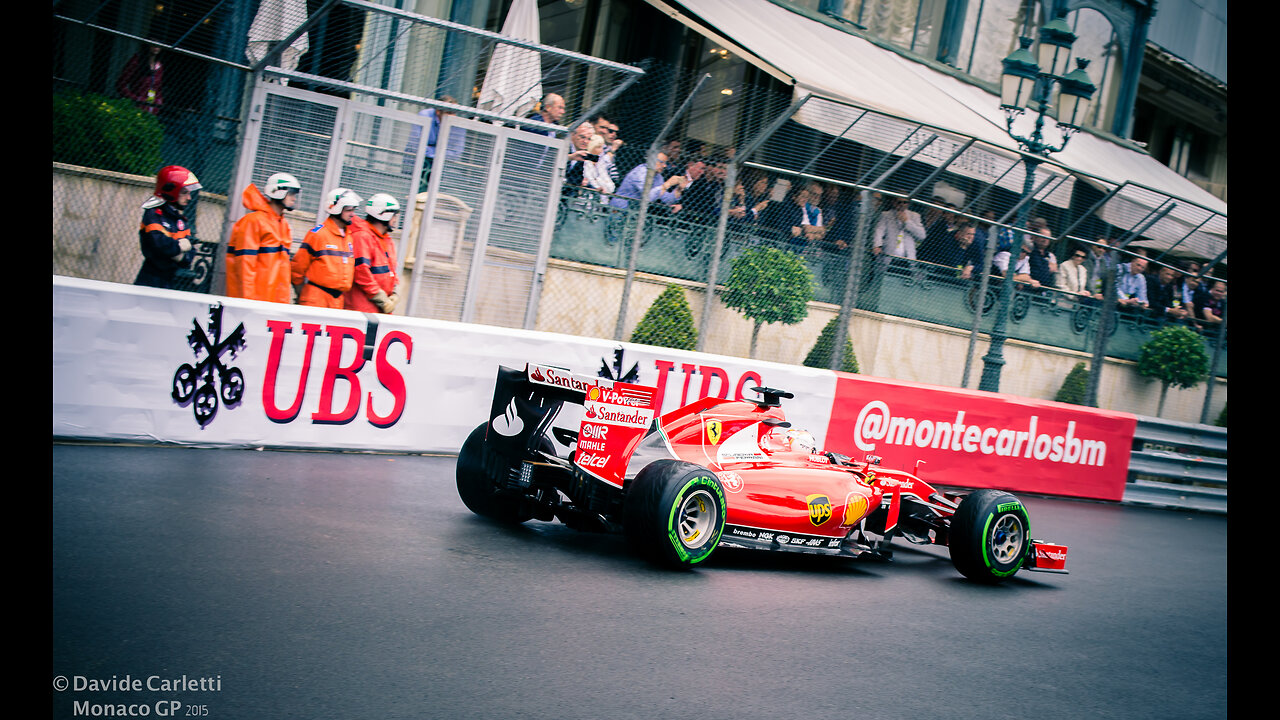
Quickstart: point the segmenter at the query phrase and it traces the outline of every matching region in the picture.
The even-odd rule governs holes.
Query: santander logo
[[[513,397],[505,409],[503,414],[493,419],[492,424],[494,431],[503,436],[511,437],[518,435],[523,429],[523,421],[519,416],[516,407],[514,398]]]

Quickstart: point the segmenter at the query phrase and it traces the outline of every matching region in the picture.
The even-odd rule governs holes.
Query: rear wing
[[[544,440],[552,430],[552,424],[566,402],[584,407],[576,435],[556,436],[565,444],[577,443],[571,462],[581,472],[617,488],[621,488],[627,465],[634,450],[653,423],[656,413],[656,388],[573,373],[563,368],[530,363],[522,370],[499,366],[486,441],[497,451],[515,460],[536,456],[544,448]]]

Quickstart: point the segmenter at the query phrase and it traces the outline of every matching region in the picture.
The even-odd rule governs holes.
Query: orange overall
[[[355,254],[354,280],[352,288],[345,294],[344,308],[371,313],[382,312],[370,299],[380,290],[389,296],[395,292],[398,281],[396,273],[396,248],[390,234],[381,234],[362,218],[356,218],[350,228]]]
[[[226,263],[226,296],[286,303],[291,303],[290,282],[290,267],[291,229],[283,214],[277,214],[261,191],[251,183],[242,193],[242,203],[249,213],[239,219],[233,227],[227,250]]]
[[[314,228],[305,235],[298,250],[293,259],[291,277],[293,284],[304,283],[299,293],[298,304],[319,307],[343,309],[343,295],[351,288],[354,275],[354,251],[349,228],[344,229],[334,217],[330,216],[323,224]]]

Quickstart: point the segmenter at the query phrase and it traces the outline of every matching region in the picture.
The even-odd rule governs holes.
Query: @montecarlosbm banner
[[[879,456],[886,466],[910,470],[918,466],[919,476],[926,481],[961,487],[990,487],[1014,491],[1111,500],[1122,500],[1136,425],[1135,415],[993,393],[908,383],[839,373],[827,441],[827,448],[860,459],[869,454]]]

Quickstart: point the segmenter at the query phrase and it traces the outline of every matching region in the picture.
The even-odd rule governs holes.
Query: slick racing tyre
[[[520,524],[532,518],[532,511],[521,496],[498,492],[499,484],[511,469],[504,458],[486,447],[485,439],[487,426],[486,422],[471,432],[459,452],[456,469],[456,479],[459,495],[468,509],[477,514],[503,523]]]
[[[705,561],[716,548],[724,528],[726,503],[725,494],[718,479],[709,470],[691,463],[665,459],[646,465],[632,482],[624,501],[624,528],[629,544],[634,551],[654,563],[668,567],[686,569]]]
[[[981,489],[971,493],[963,499],[951,521],[949,549],[953,564],[966,578],[985,583],[999,583],[1014,575],[1022,566],[1031,548],[1028,514],[1019,500],[1009,493],[992,489]]]

